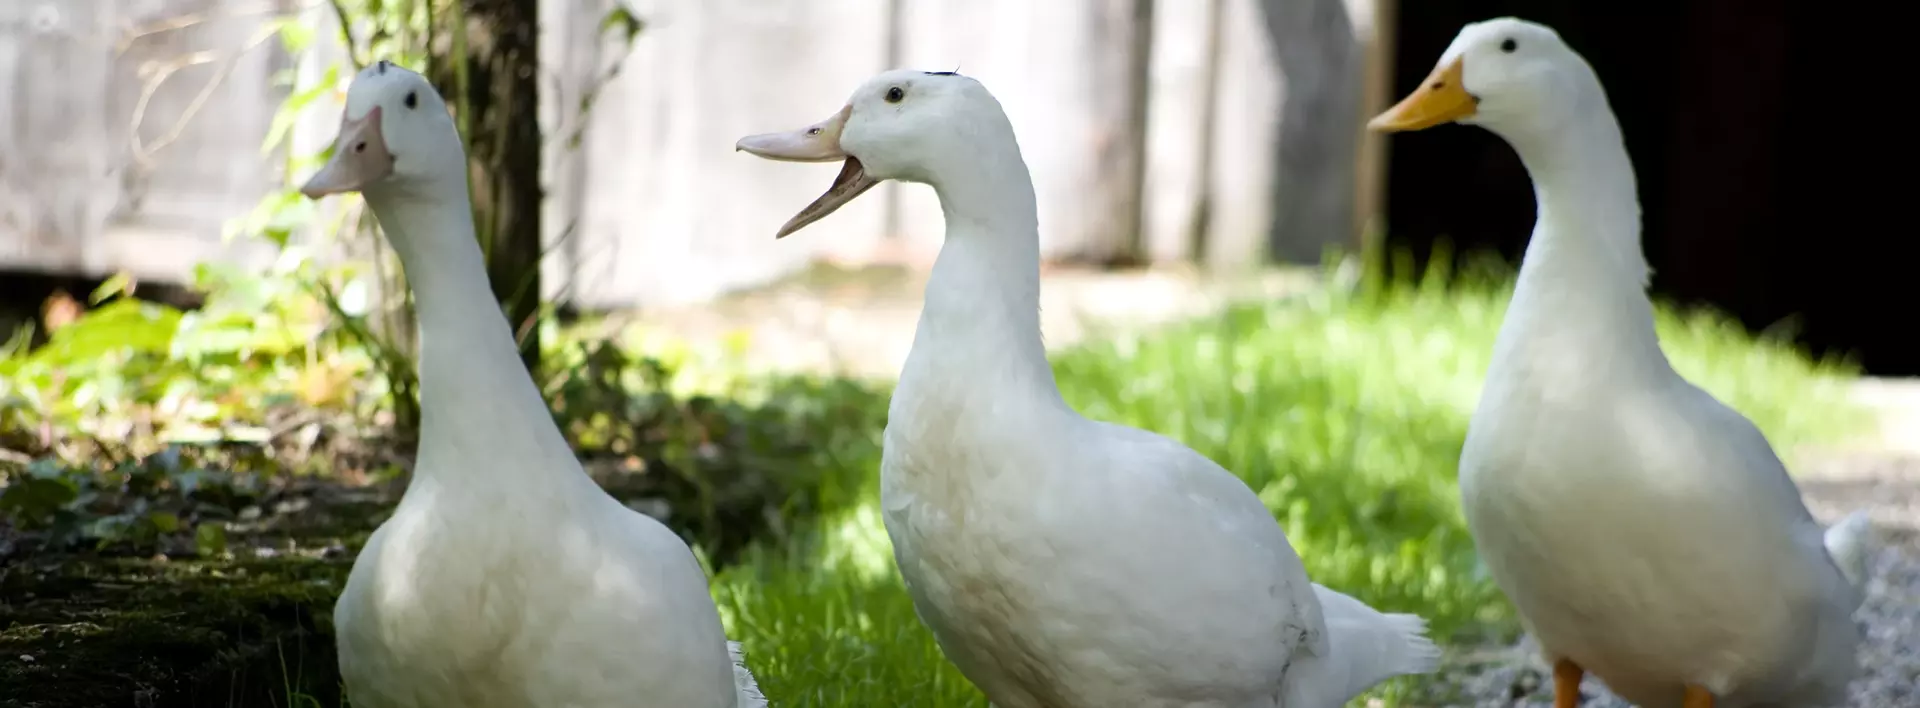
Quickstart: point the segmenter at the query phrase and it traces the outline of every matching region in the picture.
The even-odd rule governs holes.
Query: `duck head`
[[[315,200],[331,194],[379,189],[420,190],[456,185],[465,191],[466,163],[464,149],[448,108],[430,83],[421,75],[382,59],[357,73],[349,87],[341,125],[330,159],[300,188],[303,195]]]
[[[1013,140],[1013,129],[997,100],[976,80],[956,73],[897,70],[876,75],[856,90],[843,108],[825,120],[798,130],[749,136],[739,140],[735,148],[766,159],[805,162],[844,161],[842,170],[830,188],[781,227],[775,238],[786,236],[825,217],[883,181],[892,180],[927,183],[939,188],[942,177],[963,173],[979,160],[983,151],[1004,146]]]
[[[1443,53],[1432,72],[1415,91],[1368,123],[1369,128],[1383,132],[1415,131],[1450,122],[1479,125],[1500,134],[1527,132],[1559,124],[1586,107],[1581,99],[1599,84],[1592,68],[1549,27],[1536,23],[1509,17],[1467,24]]]

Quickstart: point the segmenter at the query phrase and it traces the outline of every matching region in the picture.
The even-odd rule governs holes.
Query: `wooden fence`
[[[1203,242],[1207,261],[1247,262],[1269,250],[1307,259],[1324,244],[1354,241],[1373,180],[1357,126],[1382,81],[1366,72],[1379,65],[1375,0],[632,0],[628,7],[648,24],[631,49],[599,28],[614,0],[541,0],[548,231],[554,247],[544,270],[549,289],[588,307],[614,307],[694,301],[789,274],[813,259],[927,258],[938,246],[942,221],[929,189],[890,184],[795,238],[775,244],[772,231],[828,185],[837,167],[768,163],[731,150],[740,135],[808,124],[832,113],[867,76],[894,66],[961,71],[982,80],[1001,99],[1018,132],[1041,202],[1043,250],[1051,256],[1108,252],[1134,221],[1146,253],[1156,260],[1188,258]],[[0,268],[100,274],[126,268],[150,278],[178,279],[201,258],[256,261],[271,254],[243,240],[223,244],[220,226],[289,176],[259,147],[286,88],[268,80],[283,68],[310,83],[338,48],[290,58],[260,30],[275,14],[297,13],[332,37],[331,11],[294,0],[0,0]],[[296,146],[311,147],[332,137],[338,106],[320,106],[296,127]],[[617,59],[624,64],[584,114],[579,108],[591,79]],[[1132,163],[1143,176],[1134,200],[1124,177]],[[1285,114],[1294,124],[1286,150],[1276,150]]]

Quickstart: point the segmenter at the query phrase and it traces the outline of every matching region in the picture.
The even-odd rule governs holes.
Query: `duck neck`
[[[900,385],[907,397],[959,404],[970,398],[1000,402],[1025,398],[1057,404],[1061,400],[1043,342],[1039,314],[1040,284],[1036,199],[1027,167],[1015,148],[998,155],[984,155],[969,162],[961,174],[944,174],[930,182],[940,199],[948,231],[926,287],[924,306]]]
[[[419,349],[417,369],[421,410],[420,442],[413,485],[451,471],[465,476],[497,474],[508,479],[488,480],[480,487],[496,489],[564,468],[557,459],[577,465],[523,362],[505,317],[496,305],[473,229],[471,207],[464,182],[435,191],[389,189],[364,194],[400,259],[415,299]]]
[[[1617,124],[1603,97],[1569,114],[1578,117],[1539,132],[1500,131],[1522,159],[1536,188],[1537,218],[1496,349],[1496,360],[1501,357],[1547,358],[1565,365],[1584,367],[1620,365],[1647,370],[1667,367],[1655,333],[1652,307],[1646,291],[1649,271],[1640,242],[1641,228],[1635,176]]]

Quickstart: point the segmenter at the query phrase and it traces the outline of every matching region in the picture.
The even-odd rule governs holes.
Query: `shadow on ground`
[[[35,549],[31,538],[0,539],[0,685],[1,704],[19,708],[259,706],[341,706],[331,635],[331,604],[351,565],[352,552],[386,513],[388,495],[369,488],[306,485],[291,511],[269,516],[255,531],[229,539],[230,553],[211,559]]]

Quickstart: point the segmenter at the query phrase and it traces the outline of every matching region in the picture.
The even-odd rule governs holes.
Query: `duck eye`
[[[890,103],[897,103],[904,99],[904,92],[902,88],[896,86],[889,89],[885,96],[885,100]]]
[[[1517,50],[1517,41],[1511,38],[1508,38],[1503,41],[1500,46],[1501,51],[1511,54]]]
[[[404,98],[404,105],[409,109],[413,109],[417,108],[418,101],[417,92],[409,91]]]

